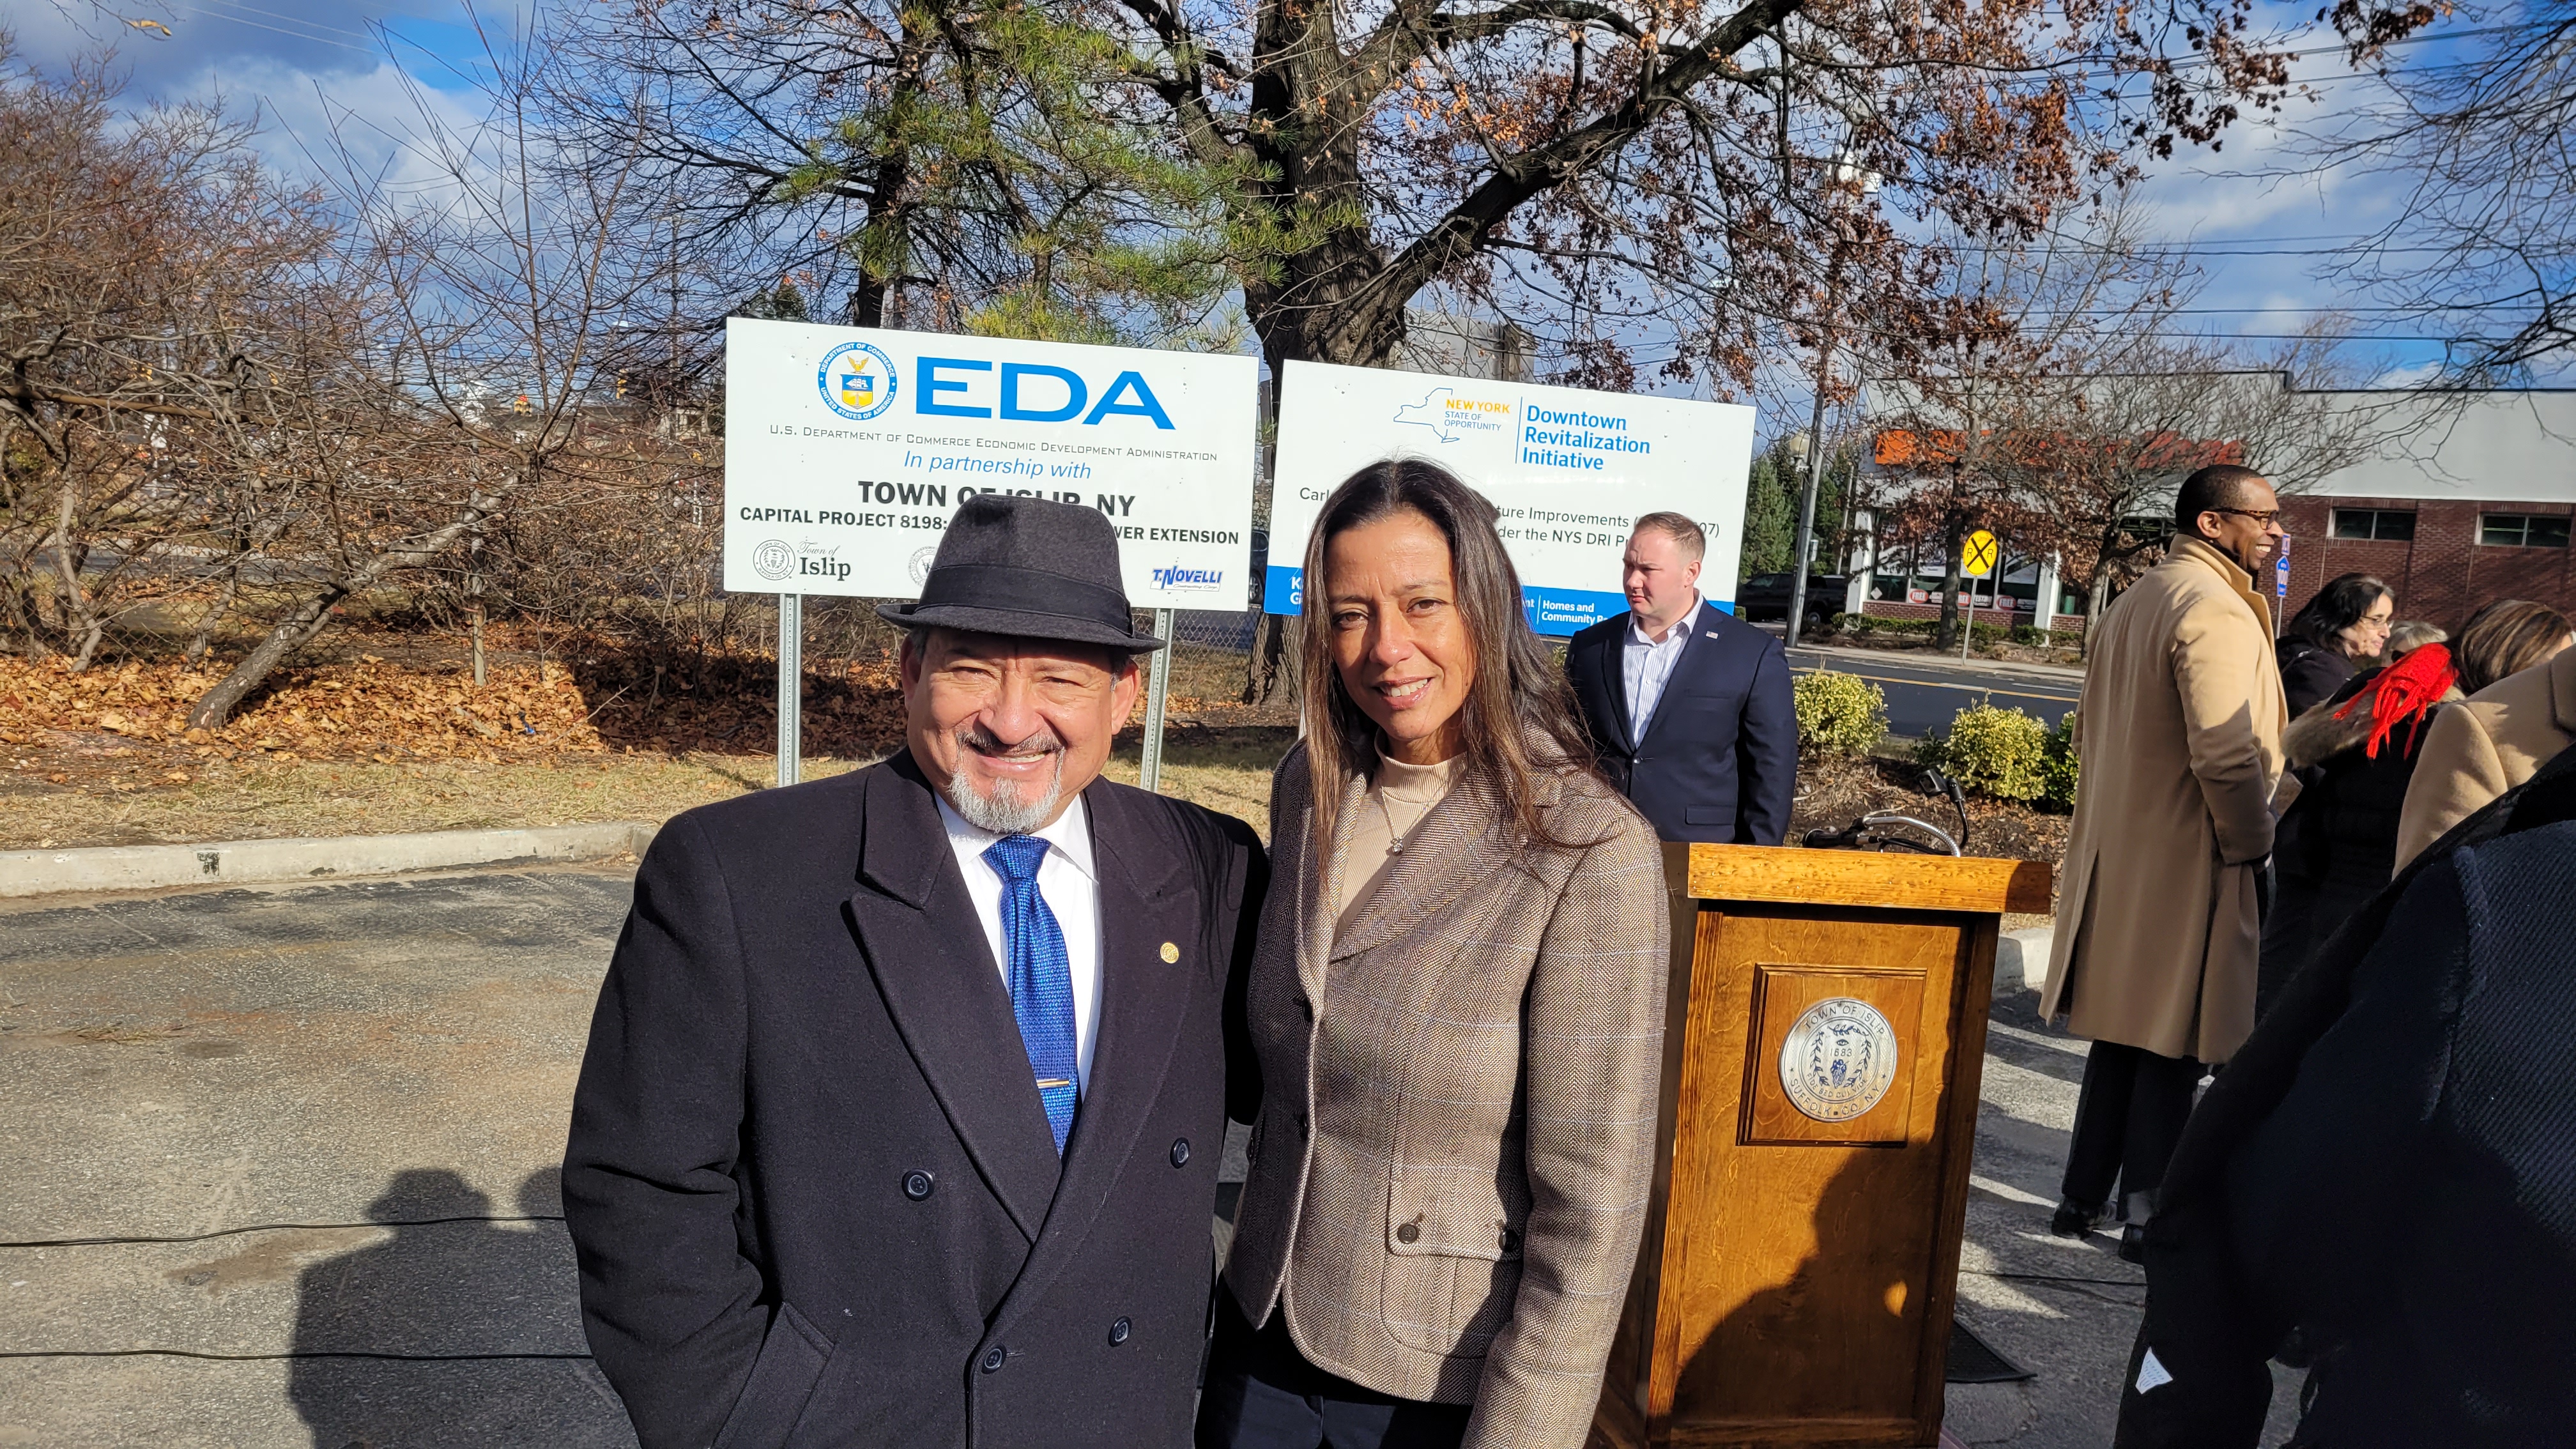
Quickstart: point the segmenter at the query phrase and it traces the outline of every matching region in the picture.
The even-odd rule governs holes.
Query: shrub
[[[1881,633],[1931,636],[1938,633],[1938,619],[1903,619],[1864,615],[1839,615],[1839,627],[1854,633]],[[1979,643],[1991,644],[2009,638],[2015,642],[2072,644],[2076,639],[2064,635],[2064,631],[2042,631],[2030,626],[2006,626],[1974,621],[1972,638]]]
[[[1848,629],[1863,633],[1890,633],[1905,634],[1933,632],[1937,626],[1936,620],[1891,618],[1864,614],[1842,616]]]
[[[1926,738],[1918,749],[1918,760],[1948,773],[1969,791],[2007,800],[2026,802],[2041,797],[2045,785],[2043,771],[2049,731],[2038,719],[2021,711],[1981,704],[1959,711],[1948,728]]]
[[[2074,717],[2071,712],[2047,735],[2041,764],[2042,790],[2039,798],[2042,808],[2061,813],[2072,811],[2080,770],[2072,726]]]
[[[1801,750],[1811,754],[1864,754],[1886,734],[1887,712],[1882,689],[1854,675],[1824,671],[1798,676],[1792,689]]]

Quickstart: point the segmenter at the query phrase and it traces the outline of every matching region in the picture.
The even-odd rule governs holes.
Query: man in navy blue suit
[[[1696,587],[1707,542],[1702,528],[1681,513],[1657,512],[1638,519],[1624,554],[1623,586],[1632,611],[1592,625],[1570,641],[1565,664],[1604,771],[1667,841],[1780,845],[1787,831],[1797,767],[1797,730],[1785,651],[1776,639],[1702,600]]]

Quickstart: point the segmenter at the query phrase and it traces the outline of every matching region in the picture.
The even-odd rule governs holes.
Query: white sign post
[[[1250,552],[1257,367],[1251,358],[738,319],[727,322],[724,587],[737,593],[915,599],[948,521],[962,501],[983,492],[1035,496],[1096,507],[1118,528],[1124,591],[1135,608],[1244,611]],[[792,704],[781,672],[781,781],[793,779]],[[782,666],[789,653],[782,607]]]
[[[801,595],[789,593],[778,595],[777,744],[775,784],[782,787],[799,783],[801,760],[801,649],[803,636]]]
[[[1302,560],[1315,519],[1331,490],[1360,467],[1391,456],[1425,457],[1451,469],[1498,506],[1500,531],[1519,573],[1530,624],[1540,634],[1565,635],[1623,612],[1622,554],[1636,516],[1657,511],[1682,512],[1707,529],[1710,545],[1698,588],[1721,609],[1733,606],[1755,411],[1747,406],[1291,361],[1282,380],[1265,611],[1302,613]]]

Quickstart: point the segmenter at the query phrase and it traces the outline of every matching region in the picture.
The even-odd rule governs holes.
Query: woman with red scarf
[[[2388,883],[2395,856],[2400,814],[2428,718],[2435,705],[2463,697],[2451,651],[2436,641],[2407,652],[2386,666],[2356,675],[2327,699],[2294,719],[2281,736],[2286,765],[2309,781],[2275,835],[2275,898],[2265,923],[2257,981],[2256,1012],[2259,1021],[2288,980],[2335,928]]]

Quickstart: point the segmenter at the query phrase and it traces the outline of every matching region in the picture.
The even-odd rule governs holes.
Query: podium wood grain
[[[1964,1218],[1995,944],[2002,912],[2048,909],[2049,868],[2026,862],[1703,845],[1666,847],[1675,940],[1657,1164],[1648,1226],[1591,1440],[1602,1449],[1678,1446],[1931,1446],[1940,1436],[1944,1365]],[[1887,1093],[1870,1109],[1838,1123],[1810,1118],[1790,1101],[1779,1074],[1782,1043],[1801,1012],[1835,996],[1865,1001],[1887,1019],[1900,1048]]]

